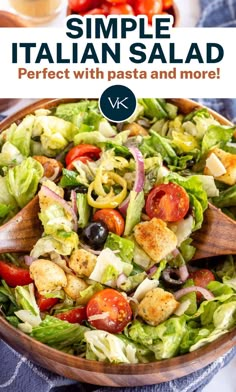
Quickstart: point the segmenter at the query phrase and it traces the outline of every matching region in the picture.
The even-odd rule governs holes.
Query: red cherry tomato
[[[132,311],[129,303],[122,294],[117,291],[113,289],[105,289],[96,293],[90,300],[87,305],[87,315],[88,319],[92,316],[99,315],[107,312],[107,316],[104,318],[93,320],[89,320],[90,323],[94,328],[104,330],[111,333],[118,333],[123,331],[127,324],[131,321],[132,317]]]
[[[67,166],[76,159],[83,156],[86,156],[92,159],[92,160],[96,160],[99,158],[101,151],[101,149],[93,145],[87,144],[81,144],[72,148],[67,154],[65,158],[65,161]]]
[[[107,14],[104,9],[100,8],[95,8],[83,14],[84,15],[104,15],[106,16]]]
[[[128,4],[116,4],[118,5],[111,6],[109,9],[109,14],[120,15],[134,15],[134,12],[132,7]]]
[[[93,7],[93,0],[69,0],[69,6],[71,9],[73,11],[77,13],[88,11],[89,9]]]
[[[173,0],[162,0],[163,6],[163,10],[167,10],[173,6]]]
[[[93,218],[94,221],[101,221],[106,224],[107,227],[109,231],[114,233],[120,236],[123,234],[125,225],[124,219],[120,213],[116,210],[108,208],[106,209],[97,210],[94,215]]]
[[[167,222],[175,222],[181,220],[187,213],[189,209],[189,197],[187,193],[184,188],[176,184],[172,183],[162,184],[155,187],[150,191],[147,197],[145,207],[147,215],[151,218],[159,218]]]
[[[55,305],[58,303],[59,299],[57,298],[47,298],[43,296],[37,292],[36,295],[36,301],[41,312],[43,312],[50,309]]]
[[[86,309],[86,307],[78,307],[61,313],[56,314],[53,316],[62,320],[68,321],[70,323],[77,323],[82,324],[83,321],[87,320]]]
[[[148,21],[151,25],[152,21],[152,18],[153,16],[161,13],[162,11],[162,0],[137,0],[136,2],[135,0],[134,10],[136,15],[147,15],[148,17]]]
[[[0,277],[5,280],[7,284],[11,287],[22,286],[27,285],[33,282],[33,280],[31,279],[29,271],[26,269],[16,266],[4,261],[0,261]]]
[[[114,4],[118,4],[127,3],[127,1],[125,0],[106,0],[106,2]]]
[[[213,273],[210,270],[206,269],[202,269],[195,271],[190,274],[190,279],[193,279],[195,286],[199,286],[205,288],[211,281],[215,281],[215,277]],[[197,292],[197,299],[200,300],[201,300],[203,296],[202,295],[200,292]]]
[[[135,0],[127,0],[126,3],[132,6],[133,8],[135,4]]]
[[[79,161],[85,164],[90,161],[90,162],[93,161],[89,156],[82,156],[80,157],[79,157],[69,163],[69,165],[67,165],[66,169],[69,170],[74,170],[74,166],[73,163],[77,161]]]

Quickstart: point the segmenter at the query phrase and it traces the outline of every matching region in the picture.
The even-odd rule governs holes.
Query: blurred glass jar
[[[41,23],[46,22],[50,20],[56,16],[60,12],[64,0],[8,0],[11,6],[17,13],[35,23]]]

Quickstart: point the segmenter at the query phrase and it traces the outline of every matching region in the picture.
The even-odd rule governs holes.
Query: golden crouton
[[[136,225],[134,229],[134,233],[135,239],[140,246],[150,257],[154,261],[149,265],[152,265],[159,262],[175,249],[177,245],[177,238],[175,234],[169,229],[164,221],[160,219],[154,218],[149,221],[140,223]]]
[[[89,277],[91,274],[95,266],[97,259],[97,257],[91,253],[83,249],[74,250],[69,260],[69,267],[80,277]]]
[[[74,300],[78,299],[80,296],[80,292],[86,289],[88,286],[84,280],[75,276],[76,275],[68,274],[66,275],[67,279],[67,284],[65,288],[64,286],[64,290],[68,296],[72,298]]]
[[[53,262],[49,260],[43,259],[38,259],[33,262],[30,266],[30,275],[33,280],[38,291],[42,295],[44,295],[61,289],[67,285],[67,280],[65,272],[58,265]]]
[[[217,177],[214,174],[207,166],[204,169],[204,174],[207,175],[211,175],[217,179],[217,180],[227,184],[230,185],[234,185],[236,182],[236,155],[226,152],[224,150],[217,148],[211,149],[208,158],[213,152],[219,160],[220,160],[224,167],[226,171],[226,173],[221,175]]]
[[[164,290],[160,288],[155,288],[147,292],[147,293],[138,306],[138,314],[146,323],[150,325],[155,326],[159,324],[169,318],[172,313],[176,310],[179,304],[171,293]]]

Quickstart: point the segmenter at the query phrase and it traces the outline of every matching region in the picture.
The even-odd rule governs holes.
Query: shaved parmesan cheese
[[[188,306],[192,303],[191,302],[188,298],[187,300],[181,303],[180,304],[174,313],[175,315],[180,316],[185,313],[185,311],[190,307]]]
[[[116,287],[116,280],[119,275],[123,273],[128,276],[132,270],[132,264],[127,263],[123,262],[120,258],[116,256],[112,250],[108,248],[104,248],[101,252],[97,258],[97,261],[94,269],[89,277],[89,279],[105,284],[112,287]],[[106,277],[106,281],[104,281],[104,276]],[[110,269],[110,275],[108,274]]]
[[[110,313],[109,315],[109,312],[104,312],[102,313],[93,315],[88,318],[88,321],[101,320],[106,318],[109,317]]]
[[[211,153],[211,154],[206,160],[206,166],[210,171],[214,177],[219,177],[226,173],[226,170],[220,159],[217,157],[215,153]]]
[[[138,287],[135,292],[132,298],[134,298],[140,301],[143,299],[147,292],[157,287],[159,283],[159,280],[155,279],[152,279],[146,278]]]
[[[180,246],[183,241],[189,237],[192,232],[192,231],[194,224],[194,220],[192,215],[189,215],[189,217],[185,219],[183,219],[177,222],[169,224],[168,226],[175,234],[177,238],[177,246]]]

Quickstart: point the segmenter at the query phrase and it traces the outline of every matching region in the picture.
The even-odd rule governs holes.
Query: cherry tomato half
[[[173,0],[162,0],[163,6],[163,10],[167,10],[173,6]]]
[[[152,18],[153,16],[161,13],[162,11],[162,0],[137,0],[136,2],[135,0],[134,10],[136,15],[140,15],[139,14],[148,16],[148,21],[151,25],[152,21]]]
[[[109,14],[114,15],[134,15],[134,12],[132,7],[128,4],[119,4],[115,5],[111,5],[111,7],[109,9]]]
[[[33,280],[31,279],[29,271],[26,269],[24,269],[4,261],[0,261],[0,277],[5,280],[7,284],[11,287],[22,286],[27,285],[33,282]]]
[[[109,231],[114,233],[120,236],[123,234],[125,225],[124,219],[120,213],[116,210],[108,208],[106,209],[97,210],[94,215],[93,218],[94,221],[101,221],[106,224],[107,227]]]
[[[86,15],[103,15],[107,16],[107,14],[103,8],[92,8],[94,9],[90,10],[83,14],[83,16]]]
[[[107,0],[105,1],[109,3],[116,4],[127,3],[127,1],[125,0]]]
[[[208,269],[199,269],[199,270],[192,272],[189,277],[191,278],[189,279],[193,279],[195,286],[199,286],[205,288],[211,281],[215,281],[215,277],[213,273]],[[197,292],[197,299],[200,300],[201,300],[203,296],[202,295],[200,292]]]
[[[57,298],[47,298],[43,296],[37,292],[36,295],[36,301],[39,308],[41,312],[43,312],[50,309],[55,305],[58,303],[59,299]]]
[[[78,157],[74,160],[69,163],[69,165],[67,165],[66,169],[69,170],[74,170],[74,162],[79,161],[85,164],[90,161],[90,162],[93,161],[89,156],[80,156],[82,157]]]
[[[86,309],[86,307],[78,307],[61,313],[56,314],[53,316],[62,320],[67,321],[71,323],[77,323],[82,324],[83,321],[87,320]]]
[[[96,293],[90,300],[87,305],[87,315],[88,319],[92,316],[99,315],[103,313],[107,313],[107,317],[100,319],[93,320],[89,320],[90,323],[94,328],[104,330],[111,333],[118,333],[123,331],[127,324],[131,321],[132,317],[132,311],[129,303],[122,294],[117,291],[113,289],[108,288]]]
[[[78,13],[87,11],[91,8],[93,7],[93,0],[69,0],[69,6],[73,12],[74,12]]]
[[[92,159],[92,160],[96,160],[99,158],[101,151],[101,149],[93,145],[87,144],[81,144],[72,148],[67,154],[65,158],[65,161],[67,166],[78,157],[86,156]]]
[[[175,222],[181,220],[187,213],[189,209],[189,197],[187,193],[184,188],[176,184],[172,183],[162,184],[155,187],[148,194],[145,207],[147,215],[151,218],[159,218],[167,222]]]

